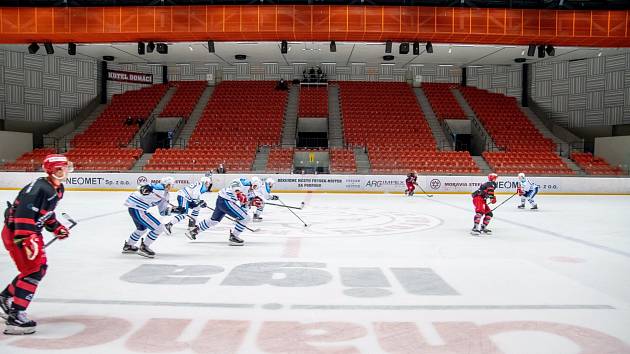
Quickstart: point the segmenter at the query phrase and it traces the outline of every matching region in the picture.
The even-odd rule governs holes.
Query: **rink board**
[[[402,193],[406,188],[404,175],[305,175],[283,174],[258,174],[262,178],[272,177],[275,181],[274,192],[316,192],[367,193]],[[540,193],[545,194],[630,194],[630,178],[582,177],[532,177],[532,181],[540,186]],[[133,190],[140,184],[159,181],[166,173],[78,173],[73,173],[65,185],[69,190]],[[431,176],[419,175],[417,184],[428,193],[469,193],[488,178],[484,176]],[[0,177],[0,189],[19,189],[42,174],[35,172],[1,172]],[[499,176],[497,192],[502,193],[515,193],[517,181],[516,176]],[[233,179],[253,175],[249,174],[213,174],[214,189],[222,188]],[[197,180],[205,174],[170,174],[176,178],[175,188],[178,189]]]

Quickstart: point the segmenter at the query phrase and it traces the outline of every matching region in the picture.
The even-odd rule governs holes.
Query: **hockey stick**
[[[179,208],[173,204],[168,200],[167,200],[158,194],[154,192],[151,193],[157,196],[161,199],[166,201],[171,208],[172,208],[171,211],[175,208]],[[196,222],[196,220],[191,216],[187,214],[187,212],[183,213],[177,213],[175,214],[182,215],[183,215]]]
[[[511,195],[511,196],[495,207],[496,208],[491,209],[491,211],[494,211],[495,210],[508,201],[518,193],[518,192],[515,193]]]
[[[69,231],[71,229],[78,224],[77,222],[66,213],[61,213],[64,218],[71,224],[68,228]],[[44,249],[51,245],[53,243],[58,239],[58,236],[56,236],[44,245]]]
[[[418,188],[428,197],[433,197],[433,194],[429,194],[418,184],[417,183]]]
[[[237,220],[226,214],[225,216],[227,219],[236,223],[251,231],[252,232],[258,232],[262,230],[259,228],[253,229],[244,224]],[[206,207],[206,208],[211,210],[214,211],[215,209],[211,207],[207,206]]]
[[[301,218],[290,208],[288,208],[282,200],[278,199],[278,201],[283,205],[281,206],[287,207],[287,211],[288,210],[300,220],[304,225],[304,227],[308,227],[307,223]]]
[[[279,204],[268,202],[264,203],[267,205],[278,206],[287,208],[291,209],[295,209],[302,210],[304,207],[304,202],[301,202],[301,206],[299,207],[287,205],[283,204]]]

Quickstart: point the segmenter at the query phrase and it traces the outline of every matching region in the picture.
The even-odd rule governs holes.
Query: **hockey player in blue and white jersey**
[[[253,215],[253,222],[259,222],[263,219],[261,216],[265,206],[265,200],[279,200],[278,196],[271,194],[271,192],[274,182],[273,178],[267,178],[263,184],[258,177],[252,177],[252,186],[256,186],[253,189],[253,193],[254,197],[250,204],[256,208]]]
[[[532,211],[538,209],[537,204],[534,199],[539,190],[539,185],[533,183],[528,179],[526,178],[524,173],[518,173],[518,179],[517,192],[521,198],[521,204],[517,206],[520,209],[524,209],[526,200],[530,203]]]
[[[207,175],[201,178],[197,183],[193,183],[179,190],[177,194],[177,198],[178,206],[172,210],[175,213],[179,213],[171,221],[164,225],[170,234],[173,225],[178,223],[188,217],[189,219],[188,227],[191,229],[195,227],[197,216],[198,218],[200,209],[206,207],[206,203],[202,198],[203,194],[210,192],[212,187],[212,175]],[[189,217],[187,216],[190,210],[192,210]]]
[[[147,210],[156,205],[161,216],[170,215],[171,209],[169,202],[169,192],[174,182],[174,177],[167,176],[162,178],[159,183],[142,185],[128,197],[124,205],[128,207],[128,211],[136,227],[136,229],[125,243],[123,247],[122,253],[135,253],[148,258],[153,258],[156,254],[149,247],[157,238],[162,232],[167,231],[162,223]],[[140,247],[137,247],[136,244],[147,230],[150,230],[146,237],[142,239]]]
[[[248,190],[239,179],[235,179],[226,187],[220,190],[218,194],[214,211],[210,218],[198,223],[196,227],[186,232],[186,236],[191,240],[195,240],[198,234],[218,224],[226,214],[235,219],[235,227],[230,231],[229,242],[230,246],[241,246],[245,243],[239,236],[245,228],[245,225],[248,221],[248,215],[249,201],[246,194]]]

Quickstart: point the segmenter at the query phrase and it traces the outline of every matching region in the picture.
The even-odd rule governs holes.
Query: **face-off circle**
[[[310,225],[307,229],[297,219],[293,222],[281,221],[283,222],[275,222],[269,218],[264,222],[264,229],[275,236],[297,236],[296,231],[300,232],[300,236],[311,238],[342,237],[367,237],[396,235],[413,232],[424,231],[434,228],[440,225],[442,221],[434,216],[406,211],[386,211],[363,208],[342,208],[328,207],[320,210],[314,209],[302,212],[300,216]]]

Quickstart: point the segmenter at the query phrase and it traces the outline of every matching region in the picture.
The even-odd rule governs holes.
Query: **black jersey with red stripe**
[[[13,231],[16,241],[35,233],[39,235],[44,227],[50,232],[60,225],[56,218],[54,210],[58,203],[62,199],[64,192],[64,188],[63,184],[56,188],[48,181],[46,177],[41,177],[24,187],[20,192],[8,210],[5,219],[6,226]]]
[[[488,181],[482,184],[481,184],[479,188],[471,194],[474,198],[476,196],[480,196],[484,199],[490,199],[495,197],[494,192],[497,187],[497,183],[493,181]]]
[[[417,180],[417,176],[413,175],[408,175],[407,180],[406,178],[406,183],[410,183],[415,184]]]

